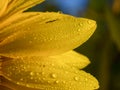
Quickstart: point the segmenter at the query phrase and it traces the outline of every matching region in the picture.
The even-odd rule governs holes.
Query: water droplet
[[[50,84],[52,82],[50,81],[46,81]]]
[[[83,24],[81,23],[78,25],[83,26]]]
[[[40,73],[36,73],[36,75],[40,75]]]
[[[56,12],[59,14],[60,14],[64,13],[61,11]]]
[[[74,77],[74,80],[77,81],[79,80],[79,77]]]
[[[33,76],[35,74],[32,72],[30,72],[30,75]]]
[[[50,41],[54,39],[50,38],[49,38]]]
[[[64,72],[67,74],[68,74],[68,71]]]
[[[35,82],[38,82],[38,79],[34,79]]]
[[[55,74],[50,75],[53,77],[51,78],[56,78],[58,76]]]
[[[17,82],[18,85],[21,85],[19,84],[21,83]]]
[[[79,33],[81,30],[82,29],[78,29]]]
[[[33,78],[34,77],[30,77],[31,81]]]
[[[30,30],[30,27],[27,27],[27,30]]]
[[[90,20],[86,21],[89,23],[87,24],[91,24],[91,21]]]
[[[32,44],[32,41],[29,41],[30,44]]]
[[[34,40],[38,39],[36,38],[38,37],[34,37]]]
[[[45,80],[45,78],[42,78],[42,80]]]
[[[85,82],[86,81],[89,79],[85,78]]]
[[[20,81],[23,81],[23,78],[21,78]]]
[[[30,87],[30,85],[28,84],[26,84],[26,87]]]
[[[24,65],[23,67],[24,71],[26,68]]]
[[[46,73],[42,72],[41,74],[44,75]]]
[[[67,82],[63,81],[64,84]]]
[[[53,66],[54,66],[54,64],[50,64]]]
[[[60,82],[57,80],[54,82],[57,84]]]
[[[10,75],[11,74],[7,74],[8,78]]]

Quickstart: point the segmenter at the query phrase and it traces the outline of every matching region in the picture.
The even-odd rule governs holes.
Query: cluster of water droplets
[[[67,64],[62,61],[53,60],[55,58],[51,58],[50,60],[45,57],[39,57],[33,58],[28,56],[28,57],[5,58],[1,58],[0,61],[0,78],[1,76],[15,84],[20,86],[24,86],[26,87],[47,90],[64,90],[62,89],[69,90],[86,90],[87,87],[93,88],[94,82],[95,81],[89,81],[88,79],[92,76],[85,73],[84,73],[74,66],[77,64],[69,65]],[[81,44],[87,40],[91,33],[90,29],[93,24],[91,21],[86,19],[81,22],[78,23],[78,20],[74,19],[70,21],[75,23],[75,25],[70,23],[68,23],[68,18],[65,17],[65,19],[59,23],[56,23],[56,27],[55,24],[51,24],[56,20],[52,20],[49,18],[44,18],[44,17],[40,19],[39,23],[37,22],[38,18],[34,19],[35,26],[30,25],[29,23],[25,25],[24,24],[20,25],[22,27],[18,27],[17,23],[14,29],[15,32],[20,31],[20,37],[21,38],[17,37],[17,33],[14,33],[13,38],[9,37],[8,36],[8,40],[10,38],[14,41],[16,38],[16,43],[19,39],[21,42],[25,41],[23,44],[27,45],[28,43],[31,46],[36,46],[38,45],[41,49],[43,48],[52,52],[55,52],[54,48],[58,51],[67,51],[73,49]],[[85,35],[88,35],[87,38],[84,39]],[[45,28],[48,24],[49,28]],[[39,26],[40,30],[37,30]],[[77,88],[81,86],[81,89]],[[16,46],[18,49],[20,48]],[[68,26],[64,25],[67,24]],[[28,48],[31,49],[31,48],[32,47]],[[86,83],[90,82],[89,83],[89,84]],[[49,31],[46,30],[48,29]],[[86,33],[89,32],[88,34]]]
[[[47,88],[51,88],[50,90],[54,89],[56,90],[60,89],[61,90],[64,88],[68,88],[65,90],[73,90],[73,88],[77,88],[74,86],[75,84],[83,87],[84,88],[88,87],[92,87],[93,85],[92,81],[91,84],[87,85],[86,83],[88,82],[88,78],[92,78],[89,75],[80,73],[80,71],[75,68],[67,67],[68,66],[63,66],[63,64],[56,66],[56,63],[47,61],[48,60],[41,62],[43,61],[37,61],[39,60],[34,61],[35,59],[34,57],[31,61],[24,60],[28,58],[21,58],[20,61],[18,57],[18,59],[9,59],[9,57],[7,61],[6,59],[0,67],[2,72],[1,72],[0,76],[2,76],[6,79],[7,79],[12,82],[17,84],[18,85],[27,87],[32,88],[40,89],[43,88],[45,90],[47,90]],[[72,76],[69,74],[74,73]],[[73,73],[72,71],[73,69]],[[57,71],[59,72],[56,72]],[[79,76],[80,75],[82,76]],[[67,79],[68,78],[70,79]]]

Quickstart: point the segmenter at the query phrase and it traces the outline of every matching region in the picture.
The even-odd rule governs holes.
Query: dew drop
[[[26,87],[30,87],[30,85],[28,84],[26,84]]]
[[[83,26],[83,24],[81,23],[78,25]]]
[[[91,21],[90,20],[86,21],[89,23],[87,24],[91,24]]]
[[[42,78],[42,80],[45,80],[45,78]]]
[[[17,82],[18,85],[21,85],[19,84],[21,83]]]
[[[57,84],[60,82],[57,80],[54,82]]]
[[[20,81],[23,81],[23,78],[21,78]]]
[[[34,77],[30,77],[31,81],[33,78]]]
[[[32,41],[29,41],[30,44],[32,44]]]
[[[64,84],[67,82],[63,81]]]
[[[30,72],[30,75],[33,76],[35,74],[32,72]]]
[[[7,74],[8,78],[10,75],[11,74]]]
[[[78,29],[79,33],[81,30],[82,29]]]
[[[53,66],[54,66],[54,64],[50,64]]]
[[[36,75],[40,75],[40,73],[36,73]]]
[[[30,27],[27,27],[27,30],[30,30]]]
[[[55,74],[50,75],[53,77],[51,78],[56,78],[58,76]]]
[[[50,84],[52,82],[50,81],[46,81]]]
[[[85,82],[86,81],[89,79],[85,78]]]
[[[34,40],[37,40],[37,37],[34,37]]]
[[[64,13],[61,11],[56,12],[59,14],[60,14]]]
[[[71,90],[72,87],[70,85],[69,90]]]
[[[77,81],[79,80],[79,77],[74,77],[74,80]]]
[[[41,77],[37,78],[40,80],[41,80]]]
[[[41,74],[44,75],[46,73],[42,72]]]
[[[34,79],[35,82],[38,82],[38,79]]]
[[[64,72],[67,74],[68,74],[68,71]]]
[[[23,67],[24,71],[26,68],[24,65]]]
[[[79,84],[82,84],[80,81]]]

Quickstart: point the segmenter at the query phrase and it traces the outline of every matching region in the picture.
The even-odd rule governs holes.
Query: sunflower
[[[74,51],[73,49],[74,49],[82,44],[89,39],[89,38],[94,32],[96,28],[96,22],[93,20],[88,19],[84,18],[78,18],[68,15],[57,12],[23,12],[29,8],[34,6],[44,1],[45,0],[1,0],[0,5],[0,57],[1,55],[0,62],[0,87],[6,86],[7,87],[14,90],[70,90],[94,90],[99,88],[99,84],[96,78],[82,70],[85,67],[90,63],[89,59],[85,56]]]

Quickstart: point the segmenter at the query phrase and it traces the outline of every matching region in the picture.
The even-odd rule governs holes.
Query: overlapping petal
[[[8,4],[8,0],[1,0],[0,3],[0,17],[3,15],[6,9]]]
[[[28,9],[28,8],[35,6],[36,4],[39,4],[45,0],[2,0],[2,2],[4,2],[6,5],[8,1],[7,9],[6,9],[6,12],[4,12],[4,15],[6,15],[7,17],[11,15],[16,14],[16,13],[20,13]],[[9,1],[9,2],[8,2]],[[3,8],[4,8],[4,7]]]
[[[71,51],[64,53],[60,55],[52,56],[50,57],[53,58],[54,61],[56,58],[56,61],[60,61],[66,64],[67,66],[68,64],[71,68],[74,67],[80,69],[84,68],[85,67],[89,64],[90,64],[90,63],[89,59],[85,56],[74,51]]]
[[[10,87],[15,88],[18,90],[20,89],[17,87],[21,87],[21,88],[25,87],[37,89],[44,90],[82,90],[93,90],[98,88],[98,81],[91,75],[77,68],[76,65],[78,66],[78,62],[80,64],[85,63],[83,56],[79,55],[78,55],[75,57],[76,61],[76,63],[74,63],[75,61],[74,61],[70,58],[74,58],[74,55],[69,58],[70,59],[66,58],[66,60],[64,63],[65,57],[69,56],[70,55],[67,53],[72,53],[75,54],[77,53],[70,51],[72,52],[65,53],[67,54],[63,54],[58,57],[59,56],[45,57],[28,57],[12,59],[6,58],[3,63],[2,66],[2,76],[3,76],[10,81],[8,82],[4,81],[4,78],[3,81],[4,85],[6,85]],[[73,64],[71,69],[71,64],[65,63],[70,60],[72,64],[73,61],[74,67]],[[88,65],[86,64],[88,63],[84,64],[83,65],[84,66]],[[89,62],[88,59],[87,61]]]
[[[18,18],[10,25],[0,31],[0,38],[2,39],[0,43],[0,53],[4,55],[19,56],[31,55],[48,56],[53,55],[60,54],[67,51],[71,50],[77,47],[86,41],[93,33],[95,31],[96,25],[95,21],[83,18],[76,18],[71,16],[58,13],[48,12],[44,13],[25,13],[20,15],[22,16],[17,16],[20,18]],[[19,19],[20,21],[20,22],[18,21]]]

